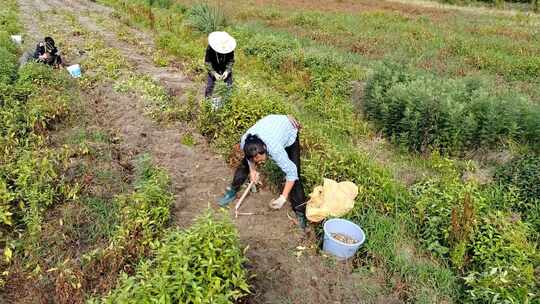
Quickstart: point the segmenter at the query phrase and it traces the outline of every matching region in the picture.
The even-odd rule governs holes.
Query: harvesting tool
[[[238,211],[243,201],[254,185],[256,183],[253,181],[251,181],[244,191],[242,195],[238,201],[235,206],[235,218],[239,217],[237,216],[240,215],[254,215],[254,213],[242,213]]]

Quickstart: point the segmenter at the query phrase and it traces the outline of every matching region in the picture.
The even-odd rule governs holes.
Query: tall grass
[[[190,25],[201,32],[207,34],[215,31],[222,30],[226,25],[227,21],[223,11],[220,7],[216,6],[212,6],[207,3],[200,3],[193,6],[189,9],[187,16]]]

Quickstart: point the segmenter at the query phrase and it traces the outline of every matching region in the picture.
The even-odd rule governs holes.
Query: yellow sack
[[[323,186],[317,186],[310,195],[310,199],[307,203],[306,208],[306,217],[312,222],[319,222],[329,216],[341,216],[345,214],[353,208],[356,196],[358,195],[358,188],[353,182],[343,182],[337,183],[336,181],[329,179],[324,179]]]

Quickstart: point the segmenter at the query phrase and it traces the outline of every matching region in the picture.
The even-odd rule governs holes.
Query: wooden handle
[[[251,181],[238,201],[235,207],[235,215],[237,216],[238,213],[237,212],[240,206],[247,195],[254,184],[254,183],[255,182]]]

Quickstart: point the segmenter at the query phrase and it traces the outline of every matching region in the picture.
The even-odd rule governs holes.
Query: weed
[[[189,147],[193,147],[196,143],[195,139],[191,133],[190,133],[183,135],[181,142],[182,144],[187,146]]]
[[[226,18],[221,7],[211,6],[206,3],[201,3],[192,7],[188,12],[188,16],[189,24],[198,30],[206,34],[223,29],[226,25]]]
[[[118,92],[133,92],[141,95],[142,99],[148,102],[147,107],[149,107],[153,116],[159,116],[161,112],[163,112],[167,110],[171,101],[170,96],[162,86],[158,84],[147,75],[140,75],[130,74],[126,80],[117,81],[112,88]]]

